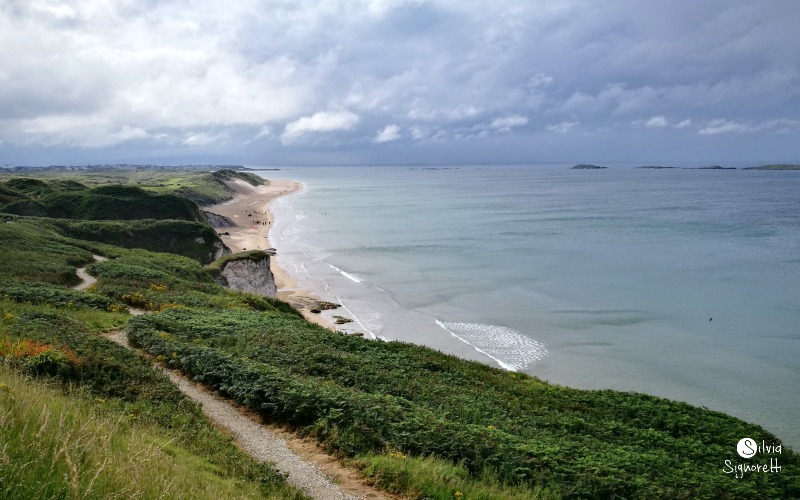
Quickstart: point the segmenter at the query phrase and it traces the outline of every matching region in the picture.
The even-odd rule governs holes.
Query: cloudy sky
[[[800,3],[796,0],[649,0],[494,0],[490,1],[426,0],[0,0],[0,164],[103,163],[234,163],[246,165],[543,162],[800,162]]]

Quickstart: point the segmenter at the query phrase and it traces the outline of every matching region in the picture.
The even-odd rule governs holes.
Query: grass
[[[135,186],[108,185],[91,188],[76,182],[63,180],[47,181],[31,178],[12,178],[4,183],[7,202],[2,208],[3,212],[29,216],[45,216],[57,218],[93,220],[176,219],[202,222],[203,218],[195,202],[173,193],[154,193]],[[17,197],[12,197],[12,193],[17,193]]]
[[[75,272],[75,268],[93,262],[92,251],[85,247],[86,242],[80,243],[65,238],[53,231],[47,231],[38,220],[0,215],[0,239],[3,243],[3,250],[0,254],[0,279],[5,280],[13,279],[70,286],[78,284],[80,280]]]
[[[176,498],[195,499],[260,498],[266,495],[287,498],[298,495],[287,488],[278,487],[264,491],[261,484],[228,476],[216,465],[176,443],[173,436],[156,427],[137,422],[135,413],[126,414],[121,408],[107,405],[99,399],[82,392],[64,395],[60,387],[35,381],[0,366],[0,448],[0,497],[37,500],[47,498],[125,499],[132,498]]]
[[[175,484],[199,483],[185,491],[192,492],[213,483],[233,483],[245,485],[245,491],[256,491],[251,497],[300,498],[299,493],[286,485],[282,477],[267,465],[255,461],[235,446],[231,438],[217,430],[202,413],[198,405],[189,400],[163,375],[153,369],[149,361],[99,336],[99,332],[112,328],[123,315],[87,309],[70,309],[0,300],[0,343],[32,342],[69,350],[76,358],[73,370],[58,372],[56,378],[38,378],[65,399],[65,406],[75,405],[81,417],[74,420],[85,422],[82,430],[88,443],[95,439],[103,441],[108,433],[105,424],[96,427],[91,424],[96,415],[85,416],[85,403],[100,409],[114,421],[121,419],[153,439],[140,445],[153,447],[153,443],[163,443],[162,452],[172,456],[179,467],[165,470],[163,478],[175,476]],[[52,482],[62,489],[74,487],[74,481],[63,475],[61,469],[38,469],[14,481],[7,472],[9,465],[0,467],[4,487],[15,483],[18,492],[26,491],[24,485]],[[7,449],[7,461],[20,468],[27,463],[26,454],[43,453],[41,448]],[[57,444],[73,436],[72,427],[47,431],[58,441],[47,445],[59,452]],[[116,460],[113,449],[105,445],[97,449],[97,459],[85,459],[92,463]],[[21,389],[15,392],[21,405],[36,401],[34,393]],[[32,490],[28,496],[11,495],[11,498],[58,498],[58,493],[37,496],[45,490]],[[131,488],[112,482],[110,488],[126,499]],[[148,468],[138,471],[111,474],[123,478],[138,474],[155,474]],[[134,455],[143,452],[134,441],[123,453]],[[11,407],[9,418],[26,420],[17,407]],[[55,460],[67,461],[63,453],[58,458],[45,454]],[[49,420],[57,422],[62,413],[57,413]],[[92,465],[85,465],[84,470],[96,471]],[[165,484],[159,479],[154,485],[162,488]],[[77,442],[76,450],[86,443]],[[149,459],[142,466],[151,466]],[[83,481],[80,488],[89,488]],[[6,366],[18,366],[7,361]],[[236,493],[232,498],[244,496]],[[105,498],[102,493],[95,498]]]
[[[481,477],[473,477],[466,467],[431,457],[410,457],[396,451],[380,455],[372,454],[359,456],[349,462],[367,478],[369,483],[383,490],[415,499],[432,499],[451,500],[456,499],[484,500],[505,499],[509,500],[554,499],[560,496],[544,488],[513,487],[501,484],[492,474],[485,474]]]
[[[0,181],[0,204],[6,191],[13,195],[23,194],[37,196],[52,193],[57,190],[47,186],[55,186],[59,192],[75,189],[75,184],[91,188],[103,186],[123,186],[136,187],[155,194],[174,194],[202,206],[220,203],[232,199],[233,192],[224,182],[237,179],[242,180],[254,186],[265,183],[264,179],[254,174],[246,172],[237,172],[227,169],[210,172],[179,170],[161,170],[133,169],[131,170],[112,170],[100,172],[91,172],[45,171],[34,173],[26,172],[24,177],[16,175],[12,176],[0,172],[0,180],[4,177],[10,179],[4,183]]]

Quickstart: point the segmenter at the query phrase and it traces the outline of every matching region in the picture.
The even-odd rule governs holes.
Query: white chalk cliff
[[[224,264],[215,280],[219,284],[235,290],[252,293],[265,296],[276,297],[277,289],[274,277],[271,271],[269,256],[265,256],[259,259],[245,258],[236,260],[232,260]]]

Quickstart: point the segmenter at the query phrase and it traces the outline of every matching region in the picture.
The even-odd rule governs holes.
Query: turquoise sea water
[[[420,343],[464,357],[524,372],[555,383],[582,388],[609,388],[649,393],[723,411],[766,427],[794,449],[800,448],[800,186],[800,172],[611,168],[604,170],[571,170],[564,165],[538,166],[469,166],[445,168],[393,167],[318,167],[286,168],[261,176],[302,180],[305,190],[272,203],[277,220],[269,238],[279,251],[279,262],[298,278],[301,286],[344,305],[343,315],[354,318],[350,329],[374,337]]]

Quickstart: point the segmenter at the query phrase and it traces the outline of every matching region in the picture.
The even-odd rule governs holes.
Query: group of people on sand
[[[264,220],[258,219],[253,219],[252,222],[253,224],[266,226],[270,224],[270,221],[266,219],[267,215],[267,212],[263,211],[256,210],[252,210],[248,209],[243,212],[248,216],[246,217],[264,217]]]

